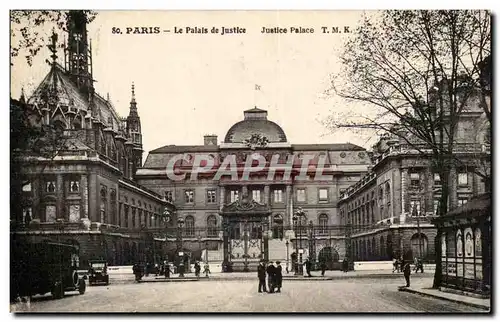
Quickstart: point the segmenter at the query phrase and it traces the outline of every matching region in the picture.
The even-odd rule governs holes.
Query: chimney
[[[212,145],[217,146],[217,135],[209,134],[211,135],[204,135],[204,145],[207,146]]]

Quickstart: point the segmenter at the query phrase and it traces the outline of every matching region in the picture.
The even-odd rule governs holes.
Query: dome
[[[256,135],[258,136],[267,138],[267,142],[287,142],[286,136],[282,128],[277,124],[271,121],[267,120],[267,111],[255,107],[255,108],[245,111],[244,112],[244,120],[236,123],[228,130],[224,140],[225,143],[242,143]]]

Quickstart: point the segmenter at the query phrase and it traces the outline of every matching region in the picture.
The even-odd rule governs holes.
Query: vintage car
[[[24,297],[51,292],[54,299],[58,299],[63,297],[66,291],[78,291],[80,295],[86,292],[86,284],[83,278],[78,276],[79,252],[78,246],[67,244],[48,242],[33,243],[21,241],[11,241],[11,300],[20,297]]]
[[[103,283],[106,285],[110,284],[109,283],[109,276],[107,271],[108,265],[107,266],[107,261],[103,260],[90,260],[89,263],[90,269],[89,267],[88,275],[89,283],[90,285],[95,284]]]

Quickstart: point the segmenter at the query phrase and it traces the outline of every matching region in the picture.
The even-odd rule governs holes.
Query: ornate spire
[[[135,96],[135,86],[133,81],[132,84],[131,91],[132,93],[131,104],[134,103],[136,103]]]
[[[130,110],[129,117],[131,116],[138,117],[137,109],[137,105],[135,97],[135,86],[133,82],[132,83],[131,89],[131,93]]]
[[[54,27],[52,32],[51,39],[51,43],[48,47],[52,53],[51,57],[53,61],[51,62],[55,65],[57,58],[57,54],[56,56],[57,50],[57,44],[58,36],[55,31],[55,29]]]

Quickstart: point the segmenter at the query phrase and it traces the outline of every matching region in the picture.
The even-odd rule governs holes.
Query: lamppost
[[[308,239],[309,259],[312,263],[314,266],[315,260],[314,241],[314,228],[312,220],[311,220],[308,225],[309,229]]]
[[[184,218],[179,218],[177,219],[178,233],[178,242],[179,240],[178,246],[179,266],[179,277],[184,277],[184,252],[181,250],[183,249],[182,230],[184,222]]]
[[[202,261],[202,247],[201,249],[202,245],[201,247],[202,238],[201,234],[199,235],[198,236],[198,240],[200,252],[200,261]]]
[[[247,272],[248,272],[248,220],[245,220],[244,225],[244,232],[243,230],[244,236],[244,271]]]
[[[300,206],[296,211],[292,218],[293,224],[294,222],[294,229],[297,235],[297,226],[298,224],[298,228],[299,246],[296,253],[297,253],[298,258],[297,256],[298,261],[297,268],[295,271],[295,275],[303,274],[303,262],[302,235],[302,219],[305,215],[305,213]]]
[[[289,266],[289,241],[287,238],[285,245],[286,243],[286,264],[287,272],[288,274]]]

